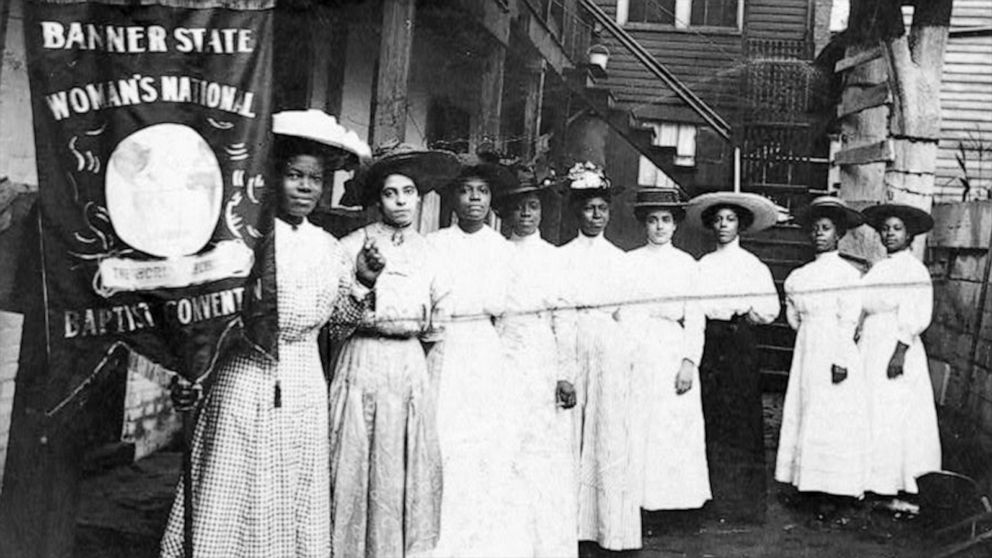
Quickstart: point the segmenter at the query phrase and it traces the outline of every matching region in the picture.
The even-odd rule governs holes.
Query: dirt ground
[[[935,554],[925,529],[915,521],[899,521],[864,506],[849,515],[845,524],[817,522],[809,513],[786,507],[779,499],[784,487],[770,482],[768,522],[761,526],[736,525],[707,520],[695,527],[665,525],[645,526],[644,548],[636,552],[614,553],[602,552],[593,545],[583,544],[582,556],[615,556],[645,558],[695,557],[846,558],[922,558]],[[167,517],[176,485],[181,461],[180,452],[160,452],[137,463],[120,466],[91,474],[83,482],[81,507],[77,520],[78,529],[75,557],[80,558],[141,558],[157,556],[157,545]],[[774,451],[781,411],[781,395],[768,395],[765,402],[768,463],[774,463]],[[983,556],[978,551],[960,558]]]

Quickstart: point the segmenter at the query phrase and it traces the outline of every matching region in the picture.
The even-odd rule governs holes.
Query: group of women
[[[931,382],[921,335],[931,321],[933,294],[929,271],[912,253],[913,239],[934,226],[928,213],[908,205],[886,204],[871,206],[859,214],[835,198],[817,198],[803,216],[816,252],[816,260],[792,272],[785,282],[787,322],[798,332],[784,408],[775,477],[807,494],[821,516],[831,515],[846,500],[870,493],[886,498],[886,505],[897,503],[896,496],[917,494],[916,477],[941,467],[941,449]],[[838,255],[837,244],[846,231],[866,223],[877,231],[888,256],[875,264],[864,276]]]
[[[626,254],[603,236],[610,217],[612,186],[599,166],[578,163],[568,174],[569,202],[580,226],[577,237],[559,249],[540,237],[541,213],[552,191],[544,182],[494,163],[462,164],[449,153],[398,147],[378,157],[361,176],[362,203],[378,211],[378,219],[339,241],[307,221],[332,171],[356,164],[369,150],[354,135],[318,111],[292,111],[275,115],[276,151],[273,240],[278,288],[278,360],[267,359],[249,340],[217,362],[213,387],[200,407],[192,448],[192,547],[196,557],[576,556],[580,539],[613,551],[641,547],[641,511],[711,509],[722,518],[762,521],[766,494],[761,399],[754,325],[771,323],[781,310],[769,268],[739,245],[739,234],[772,226],[778,214],[773,203],[752,194],[708,193],[685,204],[672,189],[639,190],[633,210],[645,227],[646,246]],[[905,232],[921,232],[903,210],[877,210],[873,218],[893,255],[859,282],[855,270],[836,256],[836,241],[852,212],[842,209],[811,214],[818,259],[786,282],[788,320],[800,330],[787,401],[776,478],[805,490],[828,492],[912,490],[912,476],[940,464],[912,438],[932,416],[906,421],[907,415],[920,412],[926,363],[918,337],[929,318],[928,283],[903,290],[899,282],[923,268],[906,250]],[[453,225],[425,237],[416,231],[421,195],[437,189],[454,212]],[[672,245],[673,233],[682,222],[713,232],[718,248],[698,261]],[[182,556],[186,504],[179,490],[162,543],[162,556]],[[325,323],[340,345],[329,390],[322,373],[315,336]],[[508,223],[509,240],[487,225],[492,210]],[[862,357],[854,346],[854,329],[863,306],[867,315],[861,330]],[[879,454],[877,471],[869,466],[869,446]],[[883,296],[857,297],[876,285]],[[868,445],[868,433],[877,433],[882,446]],[[870,393],[881,409],[862,401]]]

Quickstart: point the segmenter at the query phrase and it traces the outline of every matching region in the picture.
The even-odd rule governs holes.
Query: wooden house
[[[374,147],[395,142],[467,153],[487,144],[510,157],[528,160],[540,155],[564,168],[573,160],[586,158],[588,131],[580,117],[606,101],[608,90],[594,83],[586,58],[594,26],[578,0],[287,0],[279,4],[277,21],[275,109],[300,107],[319,108],[337,116]],[[341,173],[321,206],[330,229],[339,235],[364,223],[373,216],[341,203],[348,177]],[[437,194],[425,197],[419,222],[421,231],[428,232],[449,224],[451,211]],[[560,241],[561,202],[545,213],[544,236],[554,241]]]
[[[940,94],[942,123],[935,183],[935,202],[949,202],[967,199],[987,199],[992,197],[992,7],[987,0],[955,0],[952,9],[950,35],[946,49]]]
[[[813,63],[816,52],[829,39],[830,2],[815,0],[591,0],[619,29],[606,22],[598,40],[612,53],[605,83],[616,95],[616,109],[628,112],[629,125],[661,160],[660,165],[618,144],[607,167],[613,176],[629,187],[678,184],[690,196],[711,191],[729,191],[735,188],[764,195],[793,212],[805,206],[812,197],[827,189],[828,151],[824,123],[816,111],[822,78]],[[788,272],[813,257],[806,238],[795,225],[781,225],[761,234],[745,237],[745,244],[768,264],[780,288]],[[779,375],[789,369],[793,336],[783,319],[762,331],[763,369]],[[643,244],[643,233],[630,212],[623,209],[629,200],[624,197],[615,209],[619,217],[608,232],[616,242],[628,248]],[[675,242],[696,255],[709,250],[709,239],[680,230]],[[664,80],[644,62],[646,54],[671,76]]]

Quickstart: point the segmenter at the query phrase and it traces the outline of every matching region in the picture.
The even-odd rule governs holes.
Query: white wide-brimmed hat
[[[704,217],[709,209],[721,206],[728,206],[742,209],[752,214],[753,222],[745,230],[742,226],[740,232],[756,232],[772,227],[778,220],[779,212],[775,203],[768,199],[754,193],[714,192],[700,195],[690,200],[686,208],[686,220],[691,226],[708,229],[708,224],[704,222]]]
[[[273,115],[273,130],[275,134],[306,139],[312,141],[351,153],[361,161],[366,161],[370,159],[372,154],[369,145],[364,141],[353,131],[346,128],[338,123],[335,117],[316,109],[307,110],[290,110],[277,113]]]

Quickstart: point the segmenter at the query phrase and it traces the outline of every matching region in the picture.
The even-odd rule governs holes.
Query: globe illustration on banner
[[[115,231],[121,240],[136,249],[155,256],[172,258],[193,254],[202,249],[211,238],[222,209],[223,181],[219,163],[212,149],[201,135],[188,126],[171,123],[151,125],[131,134],[117,145],[110,158],[106,174],[106,193],[107,209]]]

